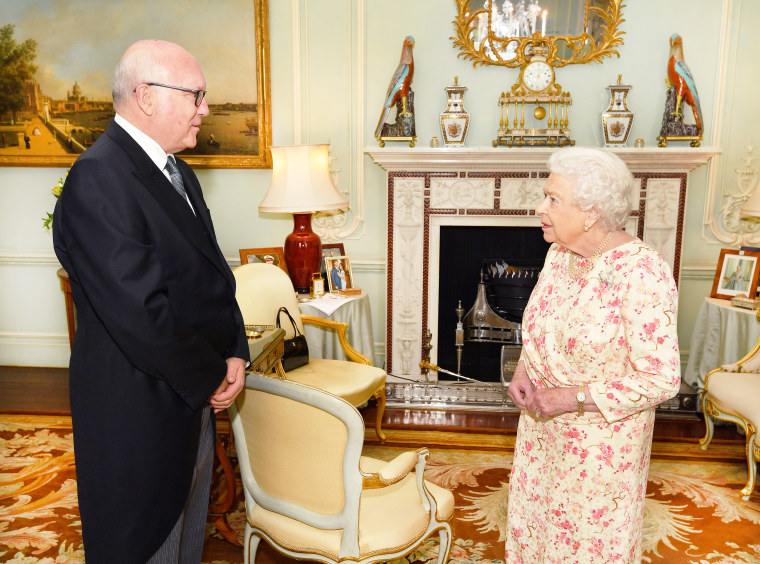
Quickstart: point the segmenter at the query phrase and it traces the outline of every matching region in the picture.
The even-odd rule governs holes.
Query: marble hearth
[[[441,226],[540,226],[534,210],[542,198],[542,189],[548,174],[545,164],[554,148],[447,148],[441,149],[385,147],[365,150],[387,173],[388,209],[387,253],[387,369],[389,382],[399,382],[398,390],[389,389],[389,402],[423,396],[428,404],[449,404],[464,396],[474,397],[485,406],[503,405],[505,396],[502,386],[413,384],[408,381],[427,381],[418,364],[426,352],[425,334],[432,333],[430,355],[433,365],[437,362],[438,287]],[[689,173],[718,153],[716,149],[687,147],[655,149],[607,149],[619,155],[634,173],[638,186],[631,203],[631,214],[626,229],[656,248],[670,263],[677,281],[680,275],[681,247]],[[438,375],[434,372],[426,379],[435,380]]]

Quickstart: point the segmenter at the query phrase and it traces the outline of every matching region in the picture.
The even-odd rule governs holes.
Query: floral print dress
[[[676,394],[680,383],[680,357],[676,331],[677,291],[669,266],[655,250],[636,238],[604,253],[586,275],[573,280],[568,270],[571,251],[554,243],[550,248],[541,275],[524,312],[522,361],[536,388],[586,385],[601,413],[566,413],[546,419],[523,410],[518,426],[513,466],[510,475],[505,559],[507,564],[587,563],[639,563],[641,559],[641,533],[655,406]]]

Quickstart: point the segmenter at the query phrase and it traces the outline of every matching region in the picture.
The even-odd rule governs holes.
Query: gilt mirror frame
[[[455,28],[456,36],[452,37],[454,46],[460,50],[459,56],[472,61],[474,66],[483,65],[494,65],[512,68],[520,67],[528,62],[534,45],[543,44],[547,49],[546,59],[555,67],[592,62],[601,62],[603,58],[619,54],[616,48],[623,44],[622,34],[626,33],[620,30],[620,25],[623,21],[622,12],[624,5],[623,0],[610,0],[606,10],[599,7],[590,5],[590,0],[585,1],[585,12],[584,33],[577,36],[543,36],[537,31],[530,36],[516,37],[501,37],[494,34],[489,20],[488,33],[476,48],[472,37],[480,15],[488,13],[486,8],[471,11],[470,0],[455,0],[457,7],[456,19],[452,22]],[[592,16],[599,18],[602,37],[598,40],[588,33],[588,23]],[[503,59],[499,53],[507,49],[513,43],[515,56],[509,59]],[[560,45],[566,46],[570,56],[559,57]],[[486,45],[491,47],[492,56],[487,55]]]
[[[209,81],[208,89],[215,94],[232,90],[224,78],[235,74],[214,74],[215,67],[236,65],[238,74],[246,72],[244,90],[232,99],[211,103],[211,115],[204,118],[204,122],[226,120],[224,125],[228,131],[203,130],[199,133],[196,148],[178,155],[194,168],[272,168],[272,160],[270,151],[272,135],[271,109],[269,13],[269,0],[237,0],[221,3],[210,0],[193,0],[178,14],[172,0],[153,0],[156,12],[172,12],[172,26],[159,18],[121,18],[127,4],[125,0],[107,3],[107,11],[98,0],[72,0],[62,3],[51,0],[26,0],[16,3],[0,4],[0,19],[13,27],[13,39],[20,44],[29,39],[37,43],[33,65],[37,75],[31,82],[37,95],[28,97],[40,101],[21,110],[22,116],[8,125],[0,120],[0,132],[4,133],[0,148],[0,166],[68,167],[106,126],[106,118],[95,127],[67,121],[63,127],[53,127],[42,109],[42,100],[53,97],[36,80],[52,76],[81,88],[81,97],[73,90],[64,96],[58,95],[52,103],[66,105],[66,98],[112,112],[110,85],[117,59],[134,40],[144,37],[170,40],[180,44],[195,56]],[[257,144],[225,151],[224,136],[230,133],[257,137]],[[220,40],[210,47],[207,27],[217,27],[228,37],[246,36],[245,48]],[[108,52],[109,59],[83,56],[104,44],[113,46],[114,52],[101,48],[99,52]],[[71,142],[78,130],[92,136],[77,146]],[[88,83],[96,80],[101,92],[109,91],[94,98]],[[27,135],[28,147],[24,147],[25,138],[11,147],[11,136]],[[56,29],[55,42],[48,40],[44,34],[46,29]],[[99,17],[82,19],[79,14],[98,11]],[[224,25],[210,25],[209,21],[224,21]],[[233,112],[231,116],[223,118],[225,112]]]

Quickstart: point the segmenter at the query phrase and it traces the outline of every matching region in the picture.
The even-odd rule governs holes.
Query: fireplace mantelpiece
[[[542,198],[543,185],[548,175],[546,163],[554,148],[448,148],[440,149],[387,147],[365,150],[387,173],[388,202],[387,285],[387,369],[389,376],[398,375],[404,378],[421,379],[419,363],[423,355],[424,335],[437,326],[437,287],[429,282],[438,280],[438,266],[440,227],[444,225],[539,225],[534,210]],[[670,264],[677,282],[680,276],[681,244],[689,173],[721,151],[711,148],[655,148],[649,149],[605,149],[618,155],[629,167],[640,185],[631,204],[631,215],[626,229],[657,249]],[[436,362],[437,335],[433,334],[431,361]]]

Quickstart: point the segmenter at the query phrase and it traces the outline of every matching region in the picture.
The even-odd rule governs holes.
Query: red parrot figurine
[[[388,115],[400,96],[402,100],[403,108],[402,115],[408,114],[407,107],[407,99],[414,72],[413,49],[415,42],[413,36],[407,36],[404,40],[401,53],[400,61],[388,87],[386,98],[384,104],[382,113],[375,132],[375,137],[380,139],[382,132],[383,126],[386,122]]]
[[[690,105],[694,115],[696,126],[701,133],[702,129],[702,119],[701,108],[698,94],[693,77],[684,59],[683,50],[683,42],[680,34],[673,34],[670,39],[670,54],[667,72],[668,80],[671,86],[675,87],[676,95],[676,100],[675,115],[682,115],[681,104],[683,100]]]

